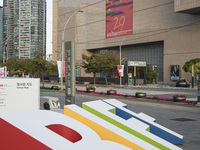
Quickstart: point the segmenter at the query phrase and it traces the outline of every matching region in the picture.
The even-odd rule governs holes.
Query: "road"
[[[81,107],[82,102],[85,102],[94,100],[107,99],[114,98],[119,100],[127,104],[129,109],[137,113],[142,112],[147,114],[152,117],[156,118],[157,122],[158,123],[184,136],[184,141],[183,145],[177,145],[180,147],[185,150],[195,150],[199,149],[200,143],[200,107],[186,104],[170,102],[155,101],[151,101],[143,99],[129,98],[113,96],[94,94],[81,93],[77,92],[76,97],[76,104]],[[64,98],[64,93],[41,93],[41,96],[47,96],[58,97],[61,104],[61,108],[62,106],[63,108],[65,96]]]

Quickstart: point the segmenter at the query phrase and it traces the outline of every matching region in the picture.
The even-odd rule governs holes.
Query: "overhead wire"
[[[132,34],[134,35],[145,34],[154,32],[153,34],[147,35],[140,37],[135,38],[126,40],[127,41],[131,41],[140,39],[145,38],[152,36],[154,36],[165,33],[182,28],[198,23],[200,23],[200,20],[196,21],[198,22],[192,22],[194,23],[179,26],[175,27],[168,28],[155,30],[148,31]],[[103,39],[99,39],[91,41],[83,42],[79,42],[75,44],[105,44],[116,43],[112,41],[107,41],[105,42],[106,39],[105,38]],[[162,4],[161,4],[154,6],[142,9],[135,11],[132,12],[134,13],[138,13],[136,12],[144,11],[150,9],[151,9],[162,6],[172,4],[175,2],[173,1],[169,2],[166,3]],[[80,27],[85,26],[92,24],[99,23],[97,22],[105,21],[105,19],[100,19],[102,20],[96,20],[98,21],[91,22],[84,24],[72,27],[65,29],[67,30]],[[65,14],[73,13],[72,12],[86,8],[97,4],[102,2],[106,2],[103,0],[96,2],[80,8],[76,10],[71,11]],[[103,42],[94,42],[96,41],[105,41]],[[160,31],[162,32],[157,32]]]
[[[146,35],[141,37],[129,39],[125,40],[127,41],[131,41],[140,39],[149,37],[154,36],[165,33],[173,31],[179,29],[192,25],[199,24],[200,22],[200,20],[196,21],[198,22],[194,22],[190,24],[179,26],[166,29],[157,30],[158,31],[163,31],[161,32],[155,33],[148,35]],[[88,42],[81,42],[76,44],[104,44],[117,43],[114,41],[112,41],[108,42],[110,41],[100,43],[101,42],[96,43],[92,43],[94,42],[92,41]],[[143,33],[139,33],[138,34],[134,34],[132,35],[145,34]],[[105,41],[105,39],[99,39],[97,40],[96,41],[104,40]],[[156,30],[155,31],[149,31],[152,32],[156,32]],[[150,32],[146,32],[144,33],[148,33]]]
[[[170,2],[158,5],[146,8],[135,11],[132,12],[135,13],[137,12],[146,10],[151,9],[153,8],[162,6],[174,3],[173,1],[171,2]],[[99,20],[92,22],[84,24],[81,25],[68,28],[65,29],[67,30],[79,27],[85,26],[91,24],[93,24],[99,22],[104,21],[107,19],[103,19]],[[72,13],[76,11],[81,10],[83,9],[91,6],[99,3],[104,2],[104,0],[102,0],[95,3],[91,4],[90,4],[86,6],[80,8],[66,13],[67,14]]]

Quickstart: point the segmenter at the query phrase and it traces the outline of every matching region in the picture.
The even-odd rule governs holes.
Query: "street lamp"
[[[125,38],[126,37],[124,37],[121,42],[119,46],[120,50],[120,67],[121,65],[121,50],[122,44]],[[113,32],[114,31],[108,30],[109,32],[113,33],[114,36],[118,38],[118,39],[120,42],[119,37],[116,36]],[[122,86],[122,80],[120,75],[120,86]]]
[[[61,57],[62,55],[61,60],[61,90],[63,90],[63,67],[64,55],[65,45],[64,38],[65,34],[65,30],[67,26],[67,25],[73,16],[78,12],[84,12],[80,10],[78,10],[74,12],[68,19],[65,23],[64,29],[62,35],[62,50]]]

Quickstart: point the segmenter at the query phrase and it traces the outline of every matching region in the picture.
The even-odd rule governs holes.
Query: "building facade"
[[[3,40],[6,44],[6,48],[3,52],[3,60],[5,61],[12,57],[17,57],[20,59],[34,58],[34,52],[37,51],[43,52],[46,57],[46,0],[4,0],[3,23]]]
[[[64,41],[75,41],[76,55],[76,62],[82,62],[82,54],[90,55],[94,53],[98,53],[102,51],[113,50],[119,52],[120,44],[122,49],[122,57],[125,57],[127,61],[146,61],[147,65],[154,69],[158,74],[158,81],[168,83],[173,83],[179,78],[186,78],[190,80],[192,74],[184,72],[182,68],[186,61],[196,58],[200,58],[200,41],[199,43],[200,35],[200,2],[197,0],[150,0],[146,1],[142,0],[135,1],[127,0],[115,1],[115,6],[124,3],[128,3],[132,1],[132,33],[125,36],[115,36],[111,38],[107,38],[108,34],[106,23],[106,18],[108,14],[107,3],[114,3],[114,1],[84,0],[79,0],[75,1],[71,0],[53,0],[53,46],[52,61],[60,60],[58,50],[61,54],[61,48],[62,34],[64,33]],[[80,77],[87,77],[92,75],[90,74],[86,74],[82,68],[80,68]],[[173,77],[172,72],[175,67],[179,69],[177,74],[178,78]],[[67,25],[65,32],[64,27],[69,18],[71,18]],[[77,12],[72,18],[72,14],[78,10],[82,12]],[[120,20],[115,25],[121,25]],[[111,10],[115,11],[112,5]]]
[[[47,54],[46,56],[46,60],[51,63],[52,63],[52,54]]]
[[[3,28],[2,29],[3,25],[3,8],[4,7],[0,6],[0,65],[3,61],[3,56],[2,58],[3,50],[3,36],[2,32]]]

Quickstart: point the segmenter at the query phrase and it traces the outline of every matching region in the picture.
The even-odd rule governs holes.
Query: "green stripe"
[[[150,128],[149,126],[146,130],[146,131],[150,132]]]
[[[163,145],[151,139],[136,131],[115,120],[107,116],[92,108],[84,104],[82,104],[82,108],[101,118],[110,123],[120,128],[133,135],[154,146],[162,150],[170,150],[170,149]]]
[[[108,111],[116,115],[116,108],[113,109],[109,110]]]

